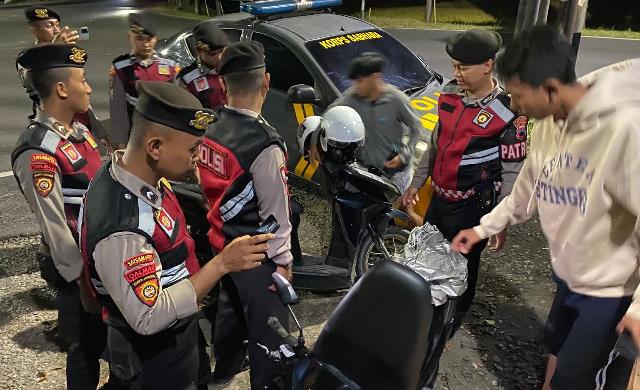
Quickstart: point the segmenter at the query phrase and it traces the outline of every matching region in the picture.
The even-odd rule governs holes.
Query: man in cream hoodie
[[[501,231],[511,225],[524,222],[537,214],[549,243],[553,277],[558,287],[545,329],[545,343],[550,355],[544,389],[604,389],[613,380],[627,383],[631,363],[618,359],[612,350],[618,336],[616,332],[628,331],[640,347],[640,303],[638,258],[640,243],[640,108],[640,60],[630,60],[589,76],[583,81],[577,82],[569,45],[557,32],[546,26],[538,26],[515,37],[498,61],[498,74],[512,95],[511,108],[537,120],[533,129],[529,155],[516,181],[512,192],[493,211],[482,218],[478,226],[460,232],[453,240],[452,247],[465,254],[477,242]]]

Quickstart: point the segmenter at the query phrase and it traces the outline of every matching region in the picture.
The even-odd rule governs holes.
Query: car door
[[[288,151],[288,168],[290,172],[307,180],[311,180],[317,169],[317,164],[311,164],[302,157],[296,145],[297,126],[308,116],[320,114],[320,107],[310,104],[291,104],[286,95],[289,88],[294,85],[305,84],[314,87],[316,82],[301,60],[285,44],[274,38],[259,32],[253,32],[252,39],[259,42],[264,46],[266,69],[271,78],[270,87],[263,109],[263,116],[282,136],[286,143]]]

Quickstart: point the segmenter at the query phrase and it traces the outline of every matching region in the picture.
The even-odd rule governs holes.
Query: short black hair
[[[70,68],[61,67],[59,68],[54,68],[35,70],[31,70],[27,72],[27,81],[42,100],[49,98],[52,95],[55,85],[60,82],[66,82],[69,78],[71,74]]]
[[[496,70],[499,77],[504,83],[516,76],[523,82],[535,87],[539,87],[546,81],[550,79],[556,79],[565,84],[572,84],[576,82],[575,63],[571,46],[558,30],[546,25],[539,25],[517,34],[499,55],[496,64]]]
[[[262,86],[265,73],[265,67],[242,72],[238,72],[228,73],[222,76],[227,88],[227,95],[232,96],[245,96],[255,94],[259,92]]]

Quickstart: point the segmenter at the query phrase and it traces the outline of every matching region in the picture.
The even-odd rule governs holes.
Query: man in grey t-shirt
[[[385,65],[385,59],[380,53],[368,52],[360,55],[352,60],[349,67],[349,77],[353,80],[353,84],[348,90],[330,106],[344,105],[353,108],[362,118],[365,128],[365,144],[357,152],[357,157],[362,161],[383,170],[402,193],[408,188],[413,172],[413,153],[419,134],[420,124],[419,119],[412,111],[408,97],[398,89],[384,82],[382,73]]]

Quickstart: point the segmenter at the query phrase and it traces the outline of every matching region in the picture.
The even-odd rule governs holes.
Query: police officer
[[[226,96],[221,86],[220,77],[217,71],[220,61],[222,51],[228,43],[225,33],[211,21],[206,21],[196,25],[193,31],[193,36],[196,42],[197,58],[195,62],[180,71],[178,76],[179,84],[187,89],[198,98],[204,107],[214,109],[226,104]]]
[[[277,272],[291,279],[290,265],[292,261],[290,237],[291,232],[290,209],[287,184],[286,151],[284,141],[260,114],[269,86],[270,75],[265,72],[264,48],[258,42],[230,44],[223,52],[219,70],[229,103],[219,110],[219,121],[209,127],[203,140],[199,164],[202,190],[211,207],[207,217],[211,225],[209,241],[214,251],[219,252],[237,237],[252,233],[272,214],[280,226],[270,244],[262,265],[254,270],[231,274],[222,279],[214,343],[216,363],[213,379],[217,383],[229,381],[242,367],[246,353],[245,340],[249,339],[248,350],[251,367],[250,376],[252,389],[263,389],[277,371],[274,365],[257,345],[259,343],[273,349],[278,347],[280,339],[267,327],[267,317],[276,316],[286,328],[288,321],[287,310],[272,291],[271,273]]]
[[[172,60],[159,57],[155,51],[155,46],[157,42],[157,29],[147,14],[141,14],[131,13],[129,17],[129,25],[128,38],[131,49],[130,53],[122,55],[114,59],[109,73],[110,83],[110,113],[111,125],[110,140],[116,147],[120,149],[125,147],[129,138],[132,118],[138,95],[135,85],[137,80],[164,81],[175,82],[180,67]]]
[[[481,217],[492,209],[499,199],[509,194],[526,154],[527,117],[518,116],[509,109],[510,99],[492,75],[495,56],[501,46],[501,39],[498,33],[475,29],[452,36],[448,41],[445,49],[452,59],[455,78],[444,87],[439,99],[439,123],[432,135],[431,142],[417,169],[409,189],[404,195],[405,204],[415,204],[418,191],[431,175],[434,194],[425,219],[437,227],[450,242],[459,231],[477,225]],[[451,335],[460,327],[464,316],[470,307],[475,293],[481,252],[487,244],[486,240],[477,244],[469,254],[465,255],[468,261],[468,286],[466,292],[459,298]],[[502,247],[506,234],[501,232],[491,249],[497,250]]]
[[[235,240],[197,272],[189,273],[189,264],[197,264],[194,241],[189,235],[185,219],[177,199],[166,180],[182,180],[188,172],[195,168],[201,138],[205,129],[215,118],[212,112],[205,110],[191,94],[174,84],[154,81],[138,81],[139,100],[133,118],[132,135],[125,151],[115,151],[112,158],[95,177],[83,203],[83,222],[81,230],[81,245],[94,293],[104,305],[103,316],[108,328],[108,353],[112,371],[119,389],[195,389],[198,371],[198,323],[197,318],[198,302],[224,274],[257,267],[270,246],[265,243],[272,235],[243,236]]]
[[[35,45],[46,43],[64,43],[75,44],[79,37],[78,32],[70,29],[67,25],[61,29],[60,24],[61,19],[58,13],[50,8],[41,6],[34,6],[26,9],[24,14],[30,30],[35,38]],[[106,135],[103,127],[91,108],[85,113],[78,113],[73,119],[88,127],[97,138],[106,143]],[[33,112],[30,119],[36,116],[39,99],[26,77],[26,70],[16,59],[16,68],[22,85],[32,101],[32,106]],[[18,57],[24,52],[22,50]]]
[[[38,259],[43,278],[57,289],[59,335],[70,343],[67,358],[67,388],[72,389],[96,389],[99,377],[99,357],[105,346],[105,333],[98,315],[86,313],[83,309],[81,284],[82,260],[77,243],[77,228],[80,203],[89,183],[101,165],[100,155],[95,141],[88,129],[81,124],[72,121],[74,114],[84,112],[88,109],[91,89],[86,80],[84,66],[87,60],[87,53],[77,46],[68,44],[45,44],[24,51],[19,59],[27,71],[31,84],[41,100],[41,105],[34,120],[22,134],[11,156],[13,172],[28,203],[36,215],[43,237]]]

